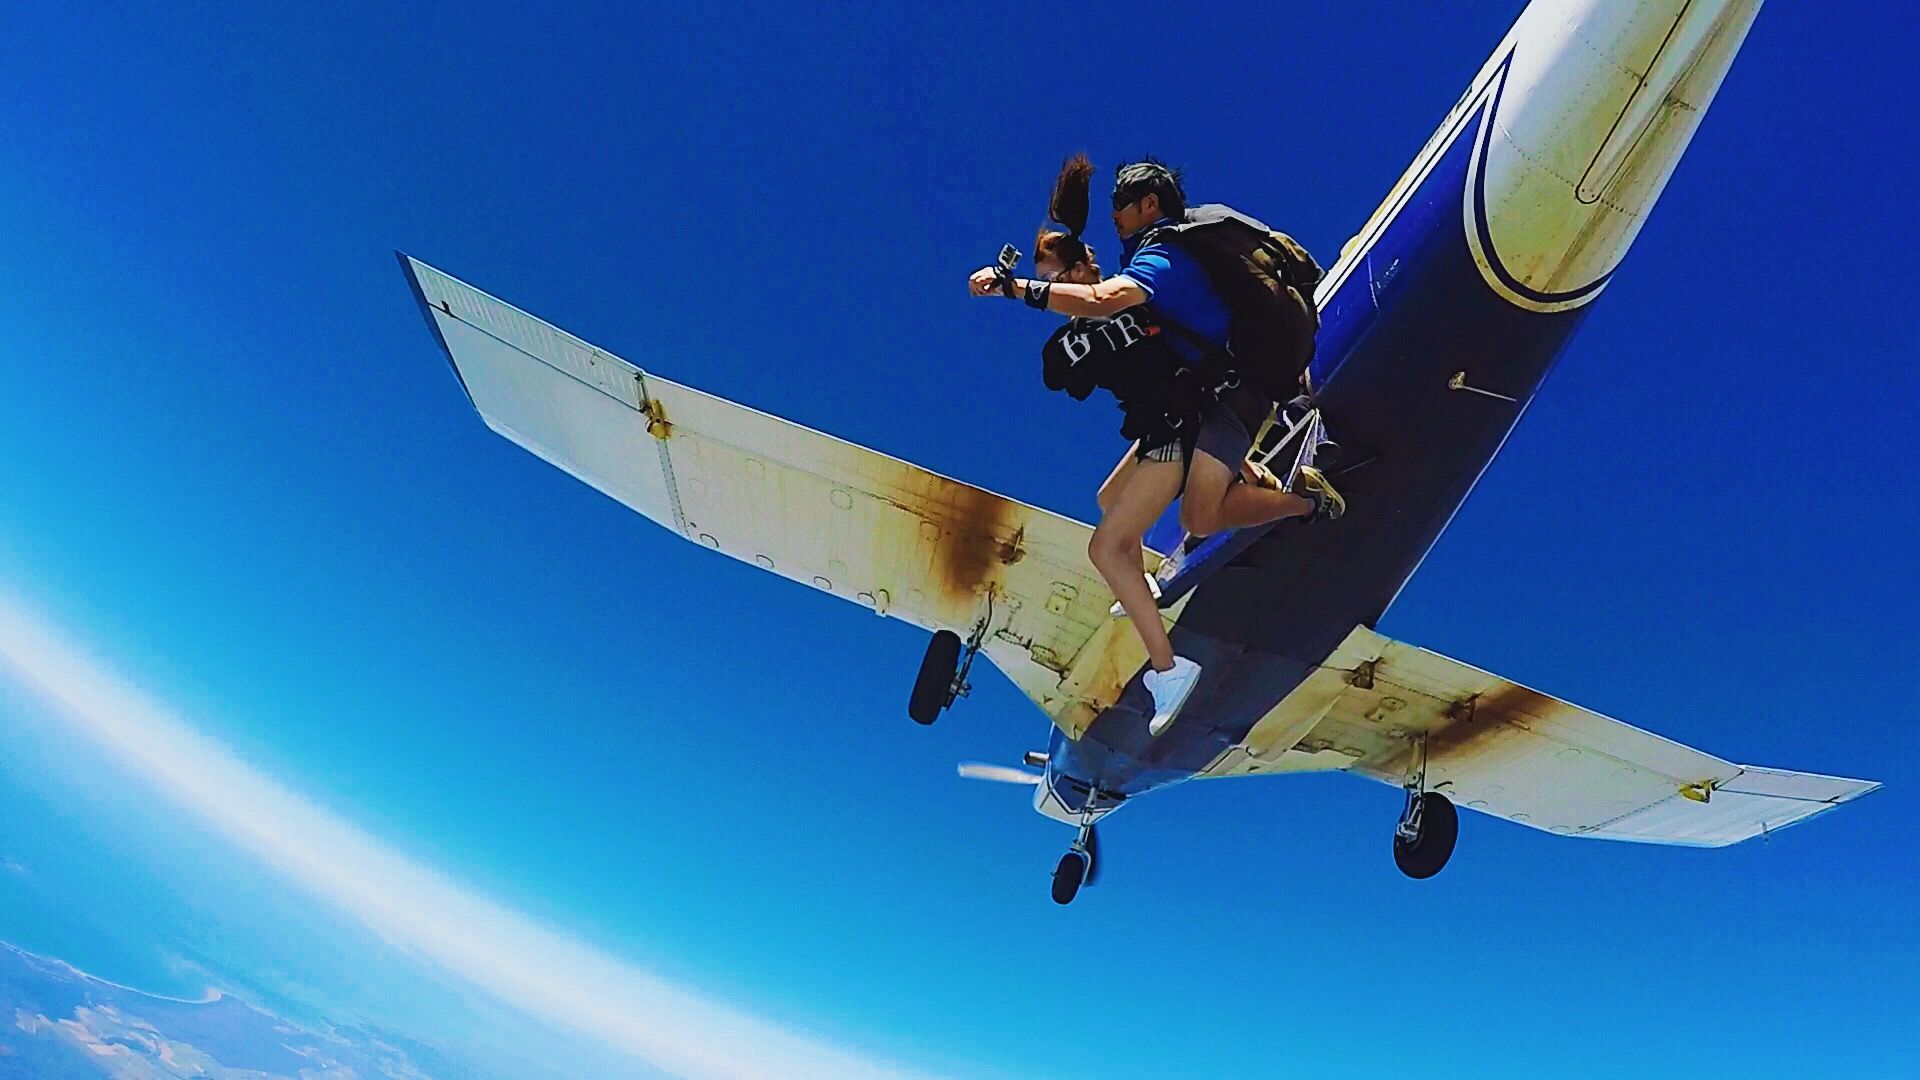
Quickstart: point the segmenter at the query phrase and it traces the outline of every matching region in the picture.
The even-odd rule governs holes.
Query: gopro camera
[[[1008,273],[1012,272],[1018,265],[1022,257],[1022,252],[1011,244],[1004,244],[998,255],[997,262],[998,266]]]

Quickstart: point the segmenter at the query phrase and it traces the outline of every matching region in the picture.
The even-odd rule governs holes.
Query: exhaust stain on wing
[[[998,582],[1002,568],[1017,561],[1023,554],[1019,540],[1024,533],[1019,505],[1000,496],[938,477],[924,512],[937,516],[941,532],[934,547],[932,573],[933,581],[948,600],[971,602],[987,585]]]
[[[1493,752],[1503,743],[1529,733],[1533,719],[1548,717],[1561,703],[1550,697],[1517,685],[1508,684],[1453,704],[1435,718],[1435,725],[1425,731],[1429,767],[1460,763]],[[1415,764],[1415,750],[1409,744],[1387,760],[1387,768],[1403,771],[1411,770]]]

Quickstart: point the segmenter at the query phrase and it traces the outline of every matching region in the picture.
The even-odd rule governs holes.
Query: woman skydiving
[[[1149,732],[1162,734],[1198,680],[1200,665],[1175,654],[1158,610],[1155,586],[1144,573],[1143,537],[1175,499],[1184,496],[1180,520],[1187,531],[1199,536],[1295,516],[1338,516],[1344,505],[1322,475],[1303,469],[1303,496],[1282,491],[1270,473],[1246,460],[1254,437],[1274,403],[1246,383],[1219,394],[1205,392],[1194,372],[1205,348],[1223,351],[1230,314],[1198,264],[1175,246],[1153,242],[1153,230],[1185,220],[1185,203],[1176,173],[1152,161],[1120,169],[1113,199],[1115,225],[1127,247],[1123,271],[1103,281],[1093,253],[1081,237],[1087,222],[1093,167],[1084,154],[1066,159],[1054,186],[1049,215],[1063,229],[1042,229],[1035,243],[1036,280],[1020,280],[998,267],[983,268],[969,278],[972,295],[1022,296],[1030,306],[1073,316],[1042,347],[1046,385],[1084,399],[1098,386],[1112,391],[1123,411],[1122,435],[1134,444],[1098,490],[1101,517],[1089,545],[1089,557],[1131,620],[1146,650],[1151,669],[1143,679],[1155,702]]]

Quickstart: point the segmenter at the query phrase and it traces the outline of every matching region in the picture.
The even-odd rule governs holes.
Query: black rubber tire
[[[1458,827],[1457,810],[1448,798],[1436,792],[1427,792],[1422,795],[1420,836],[1411,844],[1403,842],[1396,831],[1394,838],[1393,852],[1396,865],[1407,877],[1424,880],[1435,875],[1447,864],[1456,844]]]
[[[1072,902],[1084,882],[1089,866],[1087,859],[1079,852],[1070,851],[1061,857],[1052,878],[1051,895],[1056,904],[1065,905]]]
[[[947,705],[963,645],[960,636],[949,630],[940,630],[934,634],[928,646],[909,701],[908,711],[913,720],[923,725],[930,725]]]

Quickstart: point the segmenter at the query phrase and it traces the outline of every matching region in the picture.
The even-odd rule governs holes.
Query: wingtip
[[[395,254],[406,278],[412,295],[437,343],[441,349],[449,367],[471,405],[478,411],[478,405],[454,357],[453,351],[443,334],[435,315],[435,310],[427,298],[416,267],[424,265],[396,248]]]

